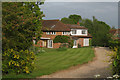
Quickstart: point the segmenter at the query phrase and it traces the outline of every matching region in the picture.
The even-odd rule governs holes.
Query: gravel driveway
[[[46,75],[39,77],[36,78],[95,78],[95,75],[100,75],[100,78],[105,78],[111,76],[111,71],[109,67],[111,65],[107,62],[104,61],[109,60],[109,57],[107,56],[106,55],[107,52],[105,51],[109,51],[108,49],[103,47],[98,47],[100,48],[95,48],[95,54],[96,56],[93,61],[90,62],[82,65],[77,65],[79,66],[72,67],[66,70],[59,71],[49,75]]]

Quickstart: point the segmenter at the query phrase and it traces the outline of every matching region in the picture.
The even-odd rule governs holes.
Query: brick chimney
[[[77,21],[77,25],[80,25],[79,21],[78,23]]]

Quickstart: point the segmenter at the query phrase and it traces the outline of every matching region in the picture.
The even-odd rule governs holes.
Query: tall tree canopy
[[[69,19],[73,19],[74,23],[76,24],[83,19],[81,17],[80,15],[73,14],[75,15],[71,15],[70,14]]]
[[[3,34],[2,39],[3,39],[2,43],[2,47],[3,51],[7,49],[12,48],[18,50],[23,50],[27,49],[32,45],[32,41],[33,37],[39,38],[41,33],[41,22],[43,15],[43,13],[44,12],[40,11],[39,5],[41,5],[41,2],[35,2],[37,3],[33,2],[3,2],[2,7],[2,36]]]
[[[61,19],[62,22],[66,24],[75,24],[73,19],[70,19],[65,17]]]

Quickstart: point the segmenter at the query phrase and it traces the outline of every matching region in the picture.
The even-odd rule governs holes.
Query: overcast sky
[[[115,26],[117,29],[118,25],[118,3],[116,2],[45,2],[44,4],[40,6],[41,8],[41,9],[45,15],[46,16],[42,19],[60,19],[64,17],[67,17],[72,14],[77,14],[81,16],[83,18],[88,18],[92,20],[92,16],[95,16],[99,21],[103,21],[107,23],[107,24],[111,26]]]

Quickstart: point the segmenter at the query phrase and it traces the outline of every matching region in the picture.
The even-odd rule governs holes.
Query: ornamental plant
[[[3,74],[11,73],[12,72],[17,74],[22,73],[27,73],[27,74],[32,72],[34,68],[34,66],[35,54],[34,53],[27,50],[23,51],[24,50],[19,51],[19,52],[12,49],[9,49],[5,51],[2,56],[2,61],[3,59],[2,64],[3,62],[2,66],[2,70]]]

